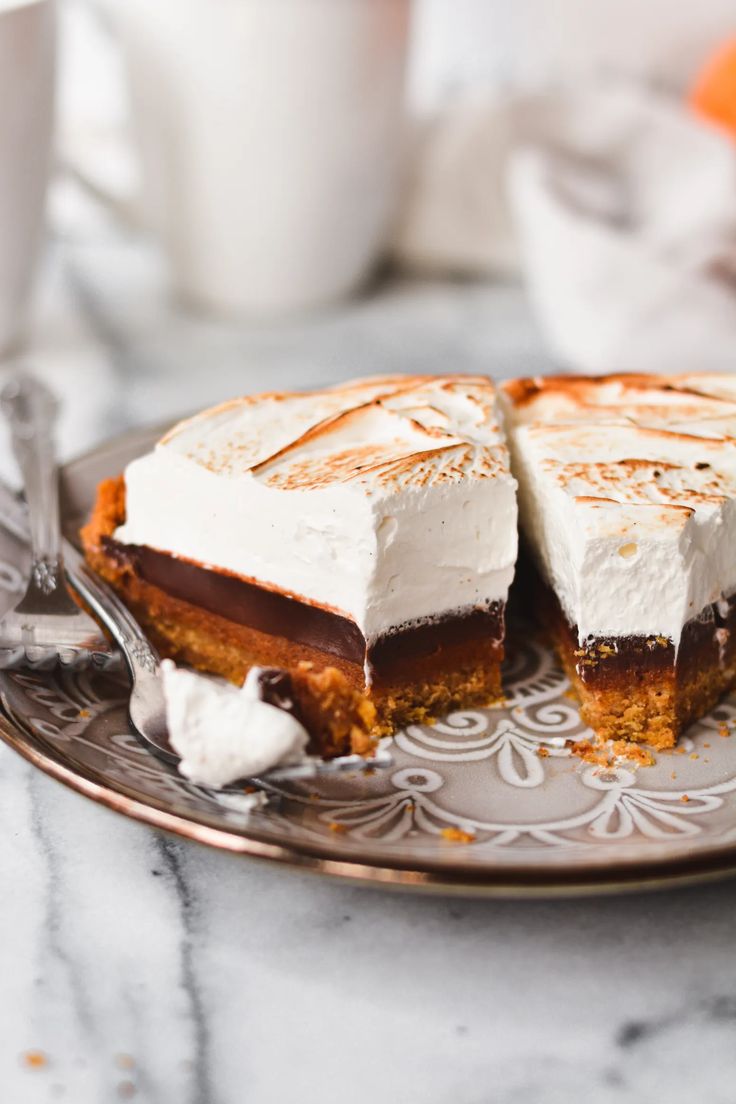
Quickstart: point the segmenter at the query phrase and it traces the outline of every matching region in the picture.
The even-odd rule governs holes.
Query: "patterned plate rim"
[[[736,875],[736,846],[709,849],[695,856],[652,860],[636,860],[618,865],[615,878],[606,864],[594,864],[571,872],[570,868],[551,868],[544,865],[479,870],[459,861],[451,868],[437,868],[429,861],[410,866],[384,861],[377,865],[332,856],[327,847],[308,843],[274,844],[256,831],[229,831],[196,818],[169,812],[152,798],[146,802],[125,792],[125,787],[100,780],[94,772],[69,763],[3,714],[0,718],[0,738],[36,768],[80,794],[116,812],[157,829],[232,853],[275,862],[290,868],[348,880],[364,886],[475,896],[519,897],[576,896],[630,892],[700,883]]]

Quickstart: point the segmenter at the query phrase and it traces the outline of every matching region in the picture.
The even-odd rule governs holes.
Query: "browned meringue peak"
[[[704,435],[736,436],[736,377],[691,374],[666,376],[618,374],[604,377],[565,376],[532,378],[509,381],[503,385],[503,391],[513,408],[513,420],[517,425],[539,421],[547,424],[569,422],[626,422],[646,426],[686,426],[692,424],[701,426]]]
[[[508,415],[510,424],[525,427],[524,431],[551,479],[573,497],[591,495],[628,503],[670,503],[691,506],[715,504],[736,496],[736,378],[719,376],[671,376],[617,375],[606,377],[554,377],[515,381],[503,385],[503,393],[512,402]]]
[[[615,423],[603,423],[584,427],[578,424],[544,426],[534,422],[525,429],[528,440],[535,445],[541,468],[553,482],[574,497],[591,495],[631,504],[639,503],[678,504],[692,507],[719,503],[736,496],[736,440]]]
[[[161,443],[181,447],[186,457],[221,475],[250,474],[273,488],[310,490],[348,481],[386,489],[460,481],[464,478],[491,478],[508,469],[508,458],[496,417],[493,384],[485,376],[381,376],[309,393],[296,392],[250,396],[221,405],[175,428]]]

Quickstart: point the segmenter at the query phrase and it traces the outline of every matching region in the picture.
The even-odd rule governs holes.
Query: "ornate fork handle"
[[[58,499],[58,474],[56,468],[53,435],[58,405],[51,392],[36,378],[26,375],[16,375],[7,381],[0,396],[3,410],[8,419],[11,431],[13,450],[22,474],[28,503],[31,550],[31,580],[46,597],[57,592],[62,601],[66,598],[60,542]]]
[[[54,593],[60,602],[66,600],[76,609],[66,589],[64,571],[74,587],[90,607],[121,649],[133,680],[149,678],[157,674],[159,658],[125,605],[88,567],[80,554],[60,533],[58,501],[58,476],[52,439],[58,404],[51,392],[34,376],[17,374],[5,384],[0,395],[0,402],[10,424],[14,452],[22,473],[28,505],[28,515],[9,489],[3,486],[0,493],[0,511],[7,528],[13,527],[22,540],[30,535],[32,559],[31,575],[36,585],[46,595]]]

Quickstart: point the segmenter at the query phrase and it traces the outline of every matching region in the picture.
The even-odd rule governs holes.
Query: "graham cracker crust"
[[[490,705],[502,700],[500,665],[503,658],[503,640],[476,633],[441,644],[435,641],[420,654],[401,654],[401,649],[393,649],[389,661],[383,659],[368,687],[363,664],[318,647],[233,621],[173,594],[141,577],[134,556],[113,540],[113,534],[125,519],[125,488],[122,476],[101,482],[89,522],[80,532],[88,564],[118,592],[163,656],[240,684],[252,666],[282,667],[292,671],[300,667],[314,675],[334,672],[321,688],[314,682],[313,714],[324,714],[323,726],[330,727],[329,716],[335,713],[337,686],[354,695],[352,710],[361,702],[369,706],[371,721],[364,715],[362,723],[368,726],[373,741],[411,723],[428,723],[450,710]],[[335,732],[325,739],[336,755],[346,751],[346,735]],[[348,750],[364,754],[365,738],[353,733]]]

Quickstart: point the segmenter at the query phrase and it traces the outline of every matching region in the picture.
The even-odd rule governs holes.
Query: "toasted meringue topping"
[[[280,588],[353,617],[368,638],[415,620],[505,598],[516,556],[515,489],[496,412],[494,388],[487,378],[471,376],[394,376],[371,378],[320,391],[250,396],[228,402],[180,423],[162,438],[153,452],[130,465],[126,471],[127,519],[116,535],[121,542],[146,545]]]
[[[462,480],[467,477],[491,478],[508,466],[507,453],[499,433],[492,386],[484,377],[441,377],[417,376],[375,378],[317,392],[249,396],[223,404],[175,427],[160,442],[215,473],[234,476],[249,472],[266,484],[287,489],[314,489],[335,483],[355,482],[368,489],[375,485],[391,490],[411,485]]]
[[[617,375],[606,377],[554,377],[511,381],[503,385],[502,396],[520,494],[522,525],[572,624],[578,625],[579,637],[615,635],[662,635],[678,642],[685,623],[736,587],[736,377],[707,375],[669,376]]]

